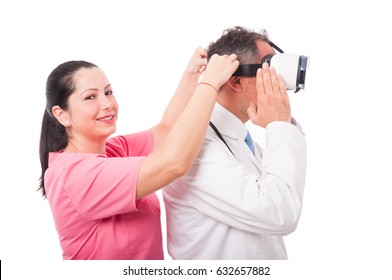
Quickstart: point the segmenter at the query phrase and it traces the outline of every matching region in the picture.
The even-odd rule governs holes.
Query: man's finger
[[[270,69],[268,64],[267,63],[263,63],[262,68],[263,81],[264,85],[265,93],[268,94],[274,94],[271,81]]]

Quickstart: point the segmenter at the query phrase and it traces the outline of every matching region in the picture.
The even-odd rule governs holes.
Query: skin
[[[195,50],[184,71],[182,77],[174,95],[171,99],[160,122],[152,128],[154,135],[154,150],[159,149],[160,146],[164,141],[169,132],[190,100],[196,88],[198,82],[207,65],[206,56],[206,50],[200,47]]]
[[[113,94],[112,87],[103,71],[98,68],[82,68],[75,75],[76,84],[74,93],[69,97],[69,110],[63,110],[58,106],[52,107],[52,112],[57,118],[67,129],[69,141],[64,151],[90,153],[105,153],[105,145],[106,139],[116,131],[116,124],[118,112],[118,102]]]
[[[136,195],[138,199],[150,194],[163,187],[175,179],[185,174],[190,167],[200,148],[208,127],[208,123],[216,100],[217,92],[215,88],[221,87],[231,76],[238,67],[239,63],[235,55],[213,56],[207,67],[205,49],[198,48],[191,58],[183,75],[176,92],[170,102],[160,123],[151,129],[154,136],[154,147],[152,152],[144,159],[139,172],[136,189]],[[51,112],[66,129],[69,139],[65,152],[94,153],[105,154],[105,143],[108,137],[115,132],[118,113],[118,104],[112,92],[111,86],[105,74],[98,68],[83,68],[76,72],[73,78],[75,85],[75,90],[70,96],[68,102],[68,111],[54,105]],[[204,84],[196,86],[202,72],[203,74],[200,81],[211,84],[211,87]]]
[[[257,72],[256,77],[231,77],[222,89],[222,94],[218,97],[217,102],[237,116],[242,122],[246,123],[249,119],[254,123],[265,128],[271,121],[282,121],[291,122],[291,116],[290,105],[285,85],[283,79],[279,77],[274,69],[270,69],[267,63]],[[259,61],[266,55],[274,52],[273,48],[267,43],[263,41],[257,41],[256,43],[259,50]]]
[[[231,111],[244,122],[250,119],[256,124],[265,127],[272,121],[291,121],[290,106],[283,80],[277,76],[275,71],[269,69],[268,65],[263,65],[263,70],[258,71],[256,78],[232,77],[239,64],[236,55],[225,56],[213,55],[207,66],[205,58],[205,51],[199,48],[195,51],[184,72],[177,90],[169,104],[160,123],[152,128],[155,143],[153,150],[144,160],[139,171],[136,193],[138,199],[150,194],[165,186],[175,179],[185,174],[193,162],[199,151],[206,133],[213,108],[216,100]],[[52,113],[66,129],[69,136],[69,141],[65,151],[87,153],[105,153],[105,143],[107,138],[115,132],[118,113],[118,105],[106,75],[98,68],[82,69],[78,71],[74,78],[75,90],[69,99],[69,110],[64,110],[58,106],[52,107]],[[218,95],[217,88],[222,88]],[[199,79],[202,83],[197,86]]]
[[[258,69],[256,76],[257,82],[257,99],[256,103],[251,102],[248,109],[248,114],[251,121],[255,124],[265,128],[272,122],[277,121],[281,121],[291,123],[291,109],[289,99],[284,81],[276,72],[274,69],[270,69],[267,63],[263,63],[262,69]]]
[[[139,172],[138,183],[142,191],[136,195],[142,195],[146,193],[151,192],[163,187],[175,179],[183,175],[187,172],[197,155],[200,149],[207,131],[209,122],[216,99],[217,93],[216,88],[220,88],[231,76],[238,67],[239,63],[235,54],[221,56],[213,55],[210,60],[199,82],[207,83],[211,85],[201,84],[197,86],[187,106],[181,113],[159,149],[154,150],[144,161]]]

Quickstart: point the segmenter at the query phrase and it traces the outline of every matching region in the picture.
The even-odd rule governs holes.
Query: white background
[[[285,238],[290,262],[271,264],[276,267],[271,279],[285,273],[293,279],[311,276],[317,279],[368,277],[383,279],[392,274],[388,266],[391,262],[391,157],[391,69],[390,16],[386,1],[253,1],[247,0],[151,1],[69,1],[0,1],[0,63],[1,121],[0,218],[0,257],[5,279],[19,279],[30,275],[34,279],[44,275],[54,278],[56,271],[69,274],[76,279],[84,273],[98,279],[103,274],[94,273],[101,265],[83,271],[85,265],[78,265],[78,271],[64,269],[61,253],[49,206],[36,190],[40,173],[38,149],[41,120],[45,105],[45,81],[51,70],[64,61],[76,59],[91,61],[103,69],[111,82],[120,105],[120,114],[117,133],[122,134],[146,129],[158,122],[194,49],[199,46],[205,47],[213,40],[217,39],[225,28],[240,25],[257,30],[264,28],[268,30],[271,40],[287,52],[311,56],[305,91],[290,95],[294,117],[300,122],[307,135],[308,149],[308,169],[302,217],[296,231]],[[263,144],[263,131],[249,125],[255,138]],[[118,279],[113,274],[101,279]]]

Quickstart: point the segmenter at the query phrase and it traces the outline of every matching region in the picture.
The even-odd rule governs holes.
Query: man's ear
[[[238,93],[240,93],[242,90],[242,81],[241,77],[237,76],[233,76],[231,77],[230,77],[227,83],[228,86],[234,91]]]
[[[67,127],[71,125],[70,118],[68,112],[64,111],[60,106],[56,105],[52,107],[52,113],[55,118],[65,127]]]

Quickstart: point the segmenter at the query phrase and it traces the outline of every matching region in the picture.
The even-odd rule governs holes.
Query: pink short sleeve
[[[62,177],[67,179],[63,181],[64,189],[73,205],[82,216],[89,220],[94,220],[104,218],[111,216],[136,210],[136,187],[139,170],[144,157],[113,158],[97,157],[89,155],[78,155],[74,154],[66,168],[62,170]]]
[[[151,151],[153,147],[154,142],[152,130],[145,131],[116,137],[109,138],[106,144],[106,152],[107,156],[111,157],[144,156],[148,155]]]
[[[45,175],[45,182],[48,195],[56,200],[55,197],[62,201],[61,197],[65,195],[73,206],[85,219],[92,220],[100,219],[119,214],[130,212],[137,210],[136,201],[136,188],[139,171],[142,163],[146,155],[152,150],[153,144],[153,138],[151,130],[139,133],[116,137],[109,139],[107,143],[107,155],[75,153],[51,153],[49,161],[50,166]]]

